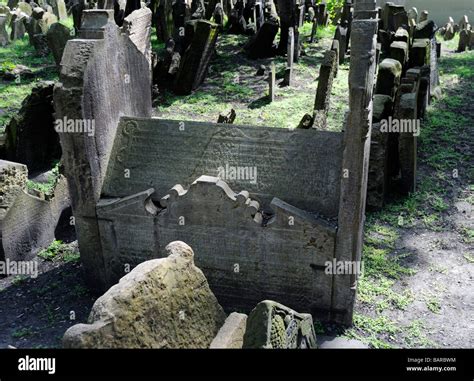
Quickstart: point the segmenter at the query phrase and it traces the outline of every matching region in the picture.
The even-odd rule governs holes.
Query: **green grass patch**
[[[48,177],[48,181],[45,183],[36,182],[29,180],[27,182],[27,188],[32,190],[36,190],[45,194],[45,195],[49,195],[53,194],[55,188],[57,183],[60,176],[59,169],[59,161],[53,167]]]
[[[48,248],[42,250],[38,253],[38,257],[42,258],[43,260],[50,261],[57,261],[61,260],[67,262],[77,262],[80,258],[79,254],[70,249],[70,247],[59,240],[54,240]]]

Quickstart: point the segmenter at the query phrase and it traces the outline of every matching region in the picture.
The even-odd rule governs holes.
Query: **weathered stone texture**
[[[182,242],[172,242],[166,248],[167,257],[142,263],[121,279],[119,283],[111,288],[95,302],[89,317],[88,324],[79,324],[72,327],[65,333],[62,346],[69,348],[208,348],[225,320],[226,315],[209,288],[203,273],[194,264],[194,254],[192,248]]]

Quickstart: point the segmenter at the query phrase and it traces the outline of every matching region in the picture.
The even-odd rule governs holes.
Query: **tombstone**
[[[61,83],[56,86],[54,92],[55,116],[57,120],[75,120],[95,126],[94,135],[85,132],[69,133],[65,131],[59,133],[62,147],[65,174],[69,180],[72,205],[74,213],[82,263],[89,269],[85,275],[88,285],[95,290],[105,291],[108,287],[100,280],[104,278],[104,269],[97,254],[99,250],[98,227],[95,217],[95,203],[98,199],[107,161],[115,135],[118,119],[121,114],[147,117],[151,116],[151,76],[149,72],[149,63],[128,36],[121,34],[113,19],[113,11],[103,10],[85,10],[84,15],[84,25],[88,28],[82,38],[69,40],[63,54],[61,70]],[[104,14],[105,26],[96,21],[100,14]],[[84,173],[88,173],[88,178],[84,178]],[[93,34],[95,24],[97,29]],[[92,22],[88,18],[96,20]]]
[[[403,26],[403,25],[408,26],[408,15],[403,5],[396,5],[392,3],[386,2],[382,12],[382,16],[383,28],[385,31],[394,32],[399,28]]]
[[[418,22],[418,11],[416,7],[412,7],[409,11],[408,9],[407,15],[409,20],[411,19],[415,21],[416,22]]]
[[[387,189],[389,184],[388,167],[388,163],[387,163],[389,155],[388,149],[389,145],[389,134],[380,130],[381,124],[374,121],[372,126],[371,145],[368,180],[367,199],[367,207],[372,210],[379,210],[384,206]],[[390,97],[383,95],[378,96],[390,98]]]
[[[34,7],[32,13],[32,18],[36,20],[38,20],[42,19],[43,15],[44,15],[45,11],[43,8],[39,7]]]
[[[270,102],[273,102],[275,100],[276,80],[276,70],[274,62],[272,62],[268,79],[269,87],[269,98]]]
[[[211,343],[209,349],[241,349],[243,345],[244,335],[246,331],[247,315],[235,312],[233,312],[226,318],[224,325],[220,329],[216,336]]]
[[[71,13],[73,17],[73,22],[76,35],[77,33],[81,27],[82,20],[82,16],[83,12],[86,8],[85,0],[74,0],[71,6]]]
[[[42,30],[42,34],[46,34],[49,29],[51,25],[58,22],[58,19],[53,13],[45,12],[42,17],[38,22],[39,26]]]
[[[149,63],[151,71],[152,64],[151,41],[151,31],[152,13],[150,9],[146,7],[144,7],[134,11],[124,18],[122,28],[122,32],[126,34],[135,45],[140,52],[145,56]]]
[[[243,348],[248,349],[313,349],[317,348],[317,343],[312,316],[309,314],[301,314],[283,305],[273,301],[266,300],[258,304],[248,316],[246,329],[243,342]]]
[[[444,34],[443,37],[445,41],[448,41],[453,39],[455,35],[454,28],[453,24],[449,23],[445,26],[446,29]]]
[[[124,263],[134,266],[148,259],[164,257],[166,244],[178,239],[189,242],[197,253],[196,263],[207,277],[211,289],[223,306],[244,311],[252,309],[262,300],[275,299],[300,313],[312,312],[322,319],[351,324],[358,272],[327,275],[323,270],[328,260],[360,261],[371,130],[371,103],[374,84],[377,22],[374,1],[356,1],[352,29],[350,81],[350,109],[344,133],[299,129],[278,129],[261,126],[242,126],[130,116],[121,118],[113,137],[113,147],[105,154],[95,156],[84,139],[73,140],[64,154],[74,193],[82,196],[74,202],[80,249],[87,275],[96,286],[112,284],[124,274]],[[72,62],[96,62],[100,60],[116,62],[99,49],[87,57],[68,57],[68,47],[88,43],[80,38],[68,41],[63,58],[62,88],[77,86],[76,96],[68,99],[80,99],[91,78],[83,79],[79,69],[67,72]],[[228,165],[251,169],[258,164],[258,181],[233,176]],[[92,166],[83,158],[86,154],[102,159],[100,166]],[[101,110],[104,100],[98,97],[87,102],[96,107],[94,116]],[[115,79],[114,85],[120,85],[120,76],[110,69],[104,73]],[[123,115],[130,114],[123,105],[118,105]],[[111,43],[94,42],[107,49]],[[125,178],[127,168],[132,171],[131,177]],[[65,106],[57,104],[60,116]],[[83,107],[78,100],[73,109]],[[96,72],[91,67],[85,75]],[[141,102],[149,97],[137,96]],[[74,81],[65,74],[75,75]],[[147,89],[142,82],[139,89]],[[75,137],[65,136],[66,141]]]
[[[464,15],[459,22],[459,26],[460,30],[463,30],[468,29],[469,24],[469,20],[467,15]]]
[[[419,23],[426,22],[428,20],[429,12],[427,10],[423,10],[420,15],[419,22]]]
[[[19,0],[8,0],[7,7],[8,5],[8,8],[12,10],[16,8],[19,2]]]
[[[431,20],[418,23],[413,35],[414,39],[432,39],[434,36],[438,28],[434,21]]]
[[[402,68],[400,61],[388,58],[382,61],[379,66],[376,86],[375,93],[380,94],[387,95],[393,98],[394,97],[401,80]]]
[[[289,29],[288,37],[287,54],[287,65],[285,71],[285,75],[283,83],[286,86],[292,86],[293,78],[294,52],[295,54],[295,39],[294,28],[292,27],[290,28]]]
[[[57,8],[57,16],[59,20],[63,20],[67,19],[68,16],[67,13],[66,5],[64,0],[56,0]]]
[[[407,194],[410,193],[415,192],[416,188],[417,149],[417,137],[413,135],[413,132],[400,132],[399,137],[399,157],[401,173],[401,191]],[[400,121],[406,120],[415,122],[417,118],[417,104],[416,93],[408,93],[402,95],[394,117]]]
[[[331,50],[335,51],[336,55],[336,57],[340,57],[340,52],[339,41],[334,39],[331,46]],[[336,65],[334,75],[336,77],[338,72],[339,64],[339,59],[336,60]]]
[[[459,35],[459,41],[458,45],[457,52],[462,52],[466,51],[469,46],[470,42],[470,31],[466,30],[467,29],[462,29]]]
[[[33,36],[37,34],[41,34],[42,30],[37,19],[34,17],[35,13],[34,12],[36,11],[33,11],[33,16],[26,19],[25,22],[25,28],[27,32],[29,37],[29,41],[30,45],[34,46],[34,40]]]
[[[26,32],[24,22],[26,16],[25,14],[21,12],[15,11],[12,15],[10,26],[11,29],[10,38],[12,41],[23,38]]]
[[[469,48],[470,50],[474,50],[474,30],[472,30],[470,31]]]
[[[180,64],[180,68],[175,79],[174,91],[178,94],[189,94],[198,87],[204,80],[211,57],[214,52],[214,48],[218,37],[218,30],[217,25],[208,21],[200,20],[195,22],[195,30],[192,41],[190,45],[185,52]]]
[[[47,42],[49,48],[52,53],[56,63],[59,67],[67,41],[74,37],[71,34],[71,30],[66,26],[60,23],[53,23],[46,34]]]
[[[390,58],[394,59],[398,61],[402,64],[402,68],[408,62],[409,50],[408,45],[406,42],[400,41],[395,41],[391,44],[390,49]]]
[[[18,9],[22,12],[28,16],[31,16],[32,14],[32,9],[31,5],[25,2],[19,2],[17,6],[17,10]]]
[[[416,67],[416,66],[420,67],[425,65],[429,65],[430,60],[431,48],[430,50],[431,44],[429,39],[414,39],[412,47],[410,53],[410,67]]]
[[[339,25],[336,29],[335,35],[335,39],[339,41],[339,54],[338,61],[339,59],[339,64],[343,64],[345,59],[345,55],[347,50],[347,44],[348,42],[347,37],[347,33],[348,29],[344,27],[340,26]]]
[[[142,348],[172,348],[208,348],[226,319],[225,313],[210,289],[206,279],[201,270],[194,265],[194,251],[183,242],[172,242],[166,247],[167,257],[142,263],[125,276],[96,301],[93,307],[87,324],[79,324],[67,329],[63,339],[63,348]]]
[[[32,44],[35,50],[36,55],[40,57],[44,57],[48,56],[51,52],[48,45],[48,41],[46,35],[46,34],[39,33],[32,36]]]
[[[58,179],[51,194],[46,200],[43,193],[42,198],[29,194],[27,190],[28,170],[25,165],[0,159],[0,177],[4,181],[0,181],[0,261],[32,261],[36,256],[38,251],[48,246],[55,238],[55,230],[62,215],[67,212],[70,204],[66,179],[61,175]]]
[[[215,9],[212,16],[214,20],[214,22],[222,28],[223,28],[224,24],[224,11],[221,3],[217,3],[219,4],[216,4]]]
[[[405,29],[400,27],[396,32],[394,36],[394,41],[400,41],[404,42],[408,44],[410,43],[410,37],[409,32]]]
[[[317,33],[318,23],[317,19],[315,18],[313,18],[312,23],[312,28],[310,40],[310,43],[313,43],[315,41]]]
[[[0,14],[0,46],[4,47],[5,46],[9,44],[9,37],[8,33],[6,29],[6,25],[8,20],[6,15]]]
[[[385,55],[389,55],[390,50],[390,46],[392,42],[393,34],[393,32],[390,32],[383,30],[378,29],[378,41],[380,41],[381,46],[381,50],[384,56]]]
[[[326,51],[324,59],[320,67],[318,84],[314,108],[314,127],[325,130],[327,127],[327,116],[330,105],[330,98],[338,60],[337,53],[333,50]]]
[[[261,27],[258,31],[255,37],[251,38],[248,45],[245,48],[249,57],[250,58],[254,59],[271,57],[275,55],[274,41],[279,29],[278,21],[271,20],[269,21],[265,21]]]

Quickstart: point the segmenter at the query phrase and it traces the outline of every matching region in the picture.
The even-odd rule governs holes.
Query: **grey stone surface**
[[[265,300],[258,304],[249,315],[247,321],[247,326],[244,338],[243,348],[248,349],[315,349],[317,346],[317,340],[313,324],[312,316],[309,314],[301,314],[279,303],[269,300]]]
[[[111,281],[123,275],[124,265],[128,263],[132,267],[145,260],[162,256],[165,245],[175,240],[184,240],[196,249],[196,263],[203,271],[220,303],[226,308],[248,311],[263,299],[276,298],[290,307],[306,312],[319,308],[328,310],[331,303],[330,295],[332,276],[324,273],[325,263],[332,260],[334,252],[335,227],[325,221],[275,198],[270,205],[271,219],[263,218],[259,203],[249,197],[247,192],[234,193],[225,182],[215,177],[202,176],[187,189],[177,184],[161,201],[159,209],[151,201],[153,189],[123,198],[102,198],[97,207],[104,260],[108,276]],[[264,259],[271,257],[271,261]]]
[[[397,60],[388,58],[382,61],[379,66],[375,93],[378,94],[388,95],[394,97],[397,89],[400,82],[402,71],[402,67],[401,63]]]
[[[51,26],[52,25],[58,22],[58,18],[52,13],[48,12],[45,12],[42,17],[38,22],[43,34],[46,34]]]
[[[225,320],[226,315],[209,288],[203,273],[194,264],[194,254],[192,249],[183,242],[174,242],[166,247],[166,258],[149,261],[142,263],[121,279],[119,283],[111,288],[95,302],[89,317],[88,324],[78,324],[67,330],[63,339],[63,346],[69,348],[208,348]]]
[[[64,25],[60,23],[56,23],[51,25],[51,26],[46,34],[49,49],[52,53],[56,63],[58,67],[61,62],[62,57],[67,41],[73,38],[71,34],[71,29]]]
[[[70,206],[68,195],[66,179],[61,175],[54,189],[54,194],[47,200],[30,195],[26,191],[27,170],[26,166],[16,163],[0,160],[0,178],[2,179],[0,187],[0,262],[8,259],[12,261],[25,261],[34,258],[39,250],[49,245],[55,238],[55,231],[60,217],[64,210]]]
[[[104,39],[74,39],[67,42],[61,63],[60,83],[55,87],[54,96],[56,118],[61,120],[65,118],[81,122],[95,123],[94,134],[84,133],[60,133],[66,175],[69,181],[73,209],[76,219],[76,228],[82,261],[88,270],[86,275],[89,285],[97,290],[106,290],[107,285],[99,283],[105,279],[103,263],[100,254],[100,246],[97,221],[95,219],[95,205],[98,198],[120,115],[124,115],[149,117],[151,113],[151,76],[148,69],[148,62],[128,37],[122,34],[114,24],[110,23],[105,27],[99,24],[98,31],[103,33]],[[84,25],[91,25],[87,19],[86,11]],[[108,11],[101,11],[106,13],[104,18],[108,19]]]
[[[187,188],[201,175],[218,176],[220,167],[257,168],[256,182],[250,179],[226,178],[231,188],[248,190],[252,196],[265,207],[272,201],[273,197],[277,197],[294,206],[312,212],[318,212],[327,217],[337,216],[339,195],[338,190],[340,180],[342,143],[340,134],[334,132],[280,129],[267,127],[239,126],[187,121],[177,121],[156,119],[123,118],[119,126],[112,155],[116,159],[110,163],[102,191],[103,197],[125,197],[151,188],[155,189],[158,198],[163,197],[170,188],[177,184]],[[131,169],[130,178],[124,178],[124,169]],[[328,162],[325,157],[334,158]]]
[[[242,348],[243,344],[243,340],[246,329],[247,315],[239,313],[233,312],[227,318],[224,324],[220,329],[218,333],[210,345],[210,349],[238,349]]]
[[[149,63],[151,71],[151,23],[152,13],[150,9],[146,7],[133,11],[131,14],[124,18],[122,29],[123,33],[125,33],[135,45],[140,52],[144,55]]]
[[[385,202],[385,198],[387,190],[389,177],[388,174],[388,162],[389,154],[388,150],[389,134],[380,130],[380,123],[374,123],[372,128],[371,143],[371,147],[369,167],[367,198],[367,206],[374,210],[382,208]],[[382,97],[388,97],[383,95],[382,95]]]
[[[191,43],[184,54],[180,64],[180,67],[175,80],[174,91],[179,94],[187,94],[199,87],[204,80],[210,60],[213,54],[218,35],[218,25],[204,20],[200,20],[195,23],[195,28],[193,37]]]
[[[7,15],[1,14],[0,15],[0,46],[4,47],[4,46],[8,45],[9,41],[9,37],[6,27],[8,20]]]
[[[414,39],[412,47],[410,51],[410,67],[421,67],[425,65],[430,65],[431,49],[431,43],[429,39]]]
[[[332,86],[337,68],[339,58],[335,50],[328,50],[325,54],[324,59],[320,67],[319,77],[314,109],[318,116],[314,118],[315,120],[315,127],[321,129],[327,129],[327,116],[330,105],[330,98],[332,90]]]
[[[408,58],[409,48],[407,43],[402,41],[395,41],[391,44],[390,49],[390,58],[399,61],[404,67],[407,62],[408,62]]]

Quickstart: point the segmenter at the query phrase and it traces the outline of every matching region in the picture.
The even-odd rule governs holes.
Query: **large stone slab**
[[[220,329],[218,333],[210,345],[210,349],[238,349],[242,348],[243,344],[243,340],[246,329],[247,315],[239,313],[233,312],[227,318],[224,324]]]
[[[79,324],[72,327],[65,333],[62,346],[69,348],[208,348],[225,320],[225,314],[212,293],[202,272],[194,264],[194,251],[183,242],[174,242],[166,247],[166,258],[144,262],[124,277],[95,302],[87,324]]]
[[[339,133],[309,130],[292,130],[275,128],[206,123],[188,121],[184,122],[158,119],[123,118],[119,124],[112,155],[115,159],[109,166],[102,193],[103,197],[125,197],[152,188],[156,191],[155,200],[163,197],[171,187],[179,183],[186,189],[201,175],[217,176],[222,168],[228,175],[225,179],[232,188],[248,190],[252,196],[266,208],[275,196],[296,207],[330,217],[337,216],[341,166],[342,138]],[[256,169],[255,181],[249,178],[232,178],[231,168]],[[126,169],[130,170],[129,178],[123,177]]]
[[[109,282],[121,277],[127,264],[132,267],[151,258],[161,257],[167,244],[175,240],[184,240],[196,249],[196,264],[203,270],[213,291],[222,305],[230,310],[250,311],[261,299],[276,299],[292,308],[305,312],[330,309],[331,300],[332,275],[324,272],[327,261],[331,261],[334,255],[335,227],[324,220],[274,198],[270,206],[271,214],[263,215],[257,202],[248,196],[247,192],[234,193],[225,182],[215,177],[202,176],[187,189],[177,184],[161,201],[159,208],[151,200],[153,189],[123,198],[102,198],[97,206],[103,255]]]
[[[16,163],[0,160],[0,178],[2,179],[0,187],[0,261],[10,260],[15,261],[24,261],[32,259],[40,249],[47,247],[55,238],[55,230],[62,214],[70,205],[66,180],[62,175],[55,186],[53,195],[46,200],[34,196],[26,192],[27,170],[26,166]]]

